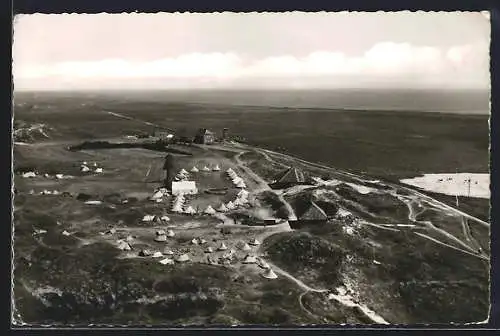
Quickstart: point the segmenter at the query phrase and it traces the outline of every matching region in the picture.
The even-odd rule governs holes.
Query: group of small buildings
[[[206,128],[199,128],[193,137],[191,137],[185,134],[181,134],[177,136],[172,132],[161,130],[154,132],[154,138],[157,138],[159,142],[168,143],[181,143],[187,144],[191,143],[209,145],[214,143],[218,141],[227,139],[228,133],[228,129],[224,128],[222,133],[222,137],[217,137],[216,133]],[[179,133],[185,133],[184,131]]]

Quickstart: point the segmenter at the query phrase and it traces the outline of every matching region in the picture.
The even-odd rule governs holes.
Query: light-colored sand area
[[[462,196],[480,198],[490,198],[490,175],[482,173],[447,173],[442,174],[425,174],[421,176],[409,179],[404,179],[400,182],[410,185],[421,188],[425,190],[453,196],[457,195]]]

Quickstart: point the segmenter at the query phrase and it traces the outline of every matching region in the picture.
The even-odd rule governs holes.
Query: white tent
[[[142,250],[139,253],[140,256],[147,257],[152,255],[152,252],[150,250],[146,249]]]
[[[230,167],[225,171],[228,173],[235,171]]]
[[[41,229],[34,229],[34,234],[43,234],[47,233],[47,230]]]
[[[170,218],[168,216],[164,215],[159,218],[163,221],[170,221]]]
[[[22,176],[25,178],[31,178],[36,177],[36,174],[33,172],[25,172],[27,173],[23,173]]]
[[[175,213],[181,213],[183,212],[182,207],[178,206],[173,206],[175,207],[172,207],[171,211]]]
[[[165,235],[166,234],[165,230],[161,229],[160,229],[156,231],[156,235]]]
[[[95,161],[93,164],[94,167],[97,167],[97,163]]]
[[[243,180],[240,180],[240,181],[236,183],[236,187],[239,188],[246,188],[246,185]]]
[[[202,170],[206,172],[210,172],[211,171],[209,167],[205,166],[204,166]]]
[[[142,221],[147,222],[153,221],[155,218],[155,216],[153,215],[144,215],[143,219],[142,220]]]
[[[174,237],[175,235],[175,234],[172,230],[168,230],[166,236],[169,237]]]
[[[192,244],[197,245],[199,244],[199,242],[197,238],[193,238],[191,241]]]
[[[158,252],[153,252],[155,253],[151,256],[154,258],[158,258],[163,257],[163,254],[161,252],[157,251]]]
[[[255,246],[260,245],[260,243],[255,237],[253,240],[249,242],[250,245],[254,245]]]
[[[202,238],[198,238],[199,244],[201,245],[207,243],[207,241],[206,240]]]
[[[101,168],[96,168],[95,171],[97,173],[102,173],[103,171],[103,169]]]
[[[209,205],[204,211],[205,215],[206,214],[212,215],[216,213],[216,211]]]
[[[216,165],[213,169],[213,171],[220,171],[221,170],[219,166],[220,165]]]
[[[242,205],[242,204],[239,198],[235,199],[233,202],[234,206],[237,206],[235,207]]]
[[[129,251],[131,250],[131,246],[126,242],[122,241],[119,241],[117,247],[118,245],[118,249],[125,251]]]
[[[164,265],[170,265],[174,264],[174,260],[173,260],[170,258],[166,258],[159,261],[159,262]]]
[[[172,184],[172,195],[177,196],[177,195],[186,194],[197,194],[198,192],[195,181],[173,181]]]
[[[264,260],[259,258],[257,261],[258,261],[258,264],[261,268],[266,269],[270,269],[270,267],[268,263]]]
[[[255,256],[247,255],[246,256],[242,261],[242,263],[249,264],[253,264],[257,263],[257,260]]]
[[[217,261],[212,259],[210,255],[209,257],[208,255],[207,260],[210,265],[216,265],[218,264]]]
[[[188,206],[185,210],[185,213],[188,214],[195,214],[196,212],[196,211],[192,206]]]
[[[159,190],[157,191],[151,196],[151,200],[155,200],[160,199],[163,197],[163,192]]]
[[[199,169],[195,166],[194,165],[190,171],[193,172],[199,172]]]
[[[90,170],[90,168],[85,165],[82,165],[81,167],[81,171],[84,172],[89,172]]]
[[[179,256],[176,259],[177,262],[186,262],[190,260],[190,258],[188,254],[183,254]]]
[[[269,269],[262,274],[263,277],[269,279],[276,279],[277,277],[277,276],[273,270],[269,268]]]
[[[223,251],[227,250],[227,247],[223,241],[222,243],[219,247],[218,249],[219,251]]]
[[[160,235],[157,235],[154,240],[157,242],[165,242],[167,240],[167,236],[164,234]]]
[[[222,212],[226,212],[228,209],[224,203],[222,203],[217,209],[217,211]]]
[[[83,164],[81,165],[87,165],[89,164],[85,161],[81,163]]]
[[[205,249],[205,253],[212,253],[214,251],[213,248],[209,246],[210,247],[208,247]]]
[[[110,234],[115,234],[116,233],[116,229],[114,228],[112,228],[105,233]]]
[[[184,175],[188,175],[188,173],[184,168],[178,173]]]
[[[163,249],[163,254],[166,255],[173,255],[174,253],[169,247],[165,247],[164,251]]]
[[[85,204],[90,205],[98,205],[102,204],[102,201],[98,200],[88,200],[90,201],[86,201]]]
[[[235,208],[235,206],[233,202],[231,201],[229,201],[226,205],[227,209],[231,210]]]
[[[237,195],[240,198],[247,198],[249,194],[249,192],[247,190],[243,189],[239,191]]]
[[[246,251],[248,251],[252,249],[246,242],[241,248],[241,250]]]

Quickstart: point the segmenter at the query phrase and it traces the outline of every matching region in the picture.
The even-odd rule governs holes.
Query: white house
[[[186,194],[197,194],[198,192],[195,181],[173,181],[172,184],[172,195],[177,196],[177,195]]]

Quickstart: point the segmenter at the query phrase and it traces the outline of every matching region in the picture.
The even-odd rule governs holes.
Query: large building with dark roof
[[[281,172],[281,173],[276,176],[275,180],[269,185],[275,189],[291,187],[291,186],[303,184],[307,184],[307,179],[304,173],[300,170],[295,167],[291,167]]]

